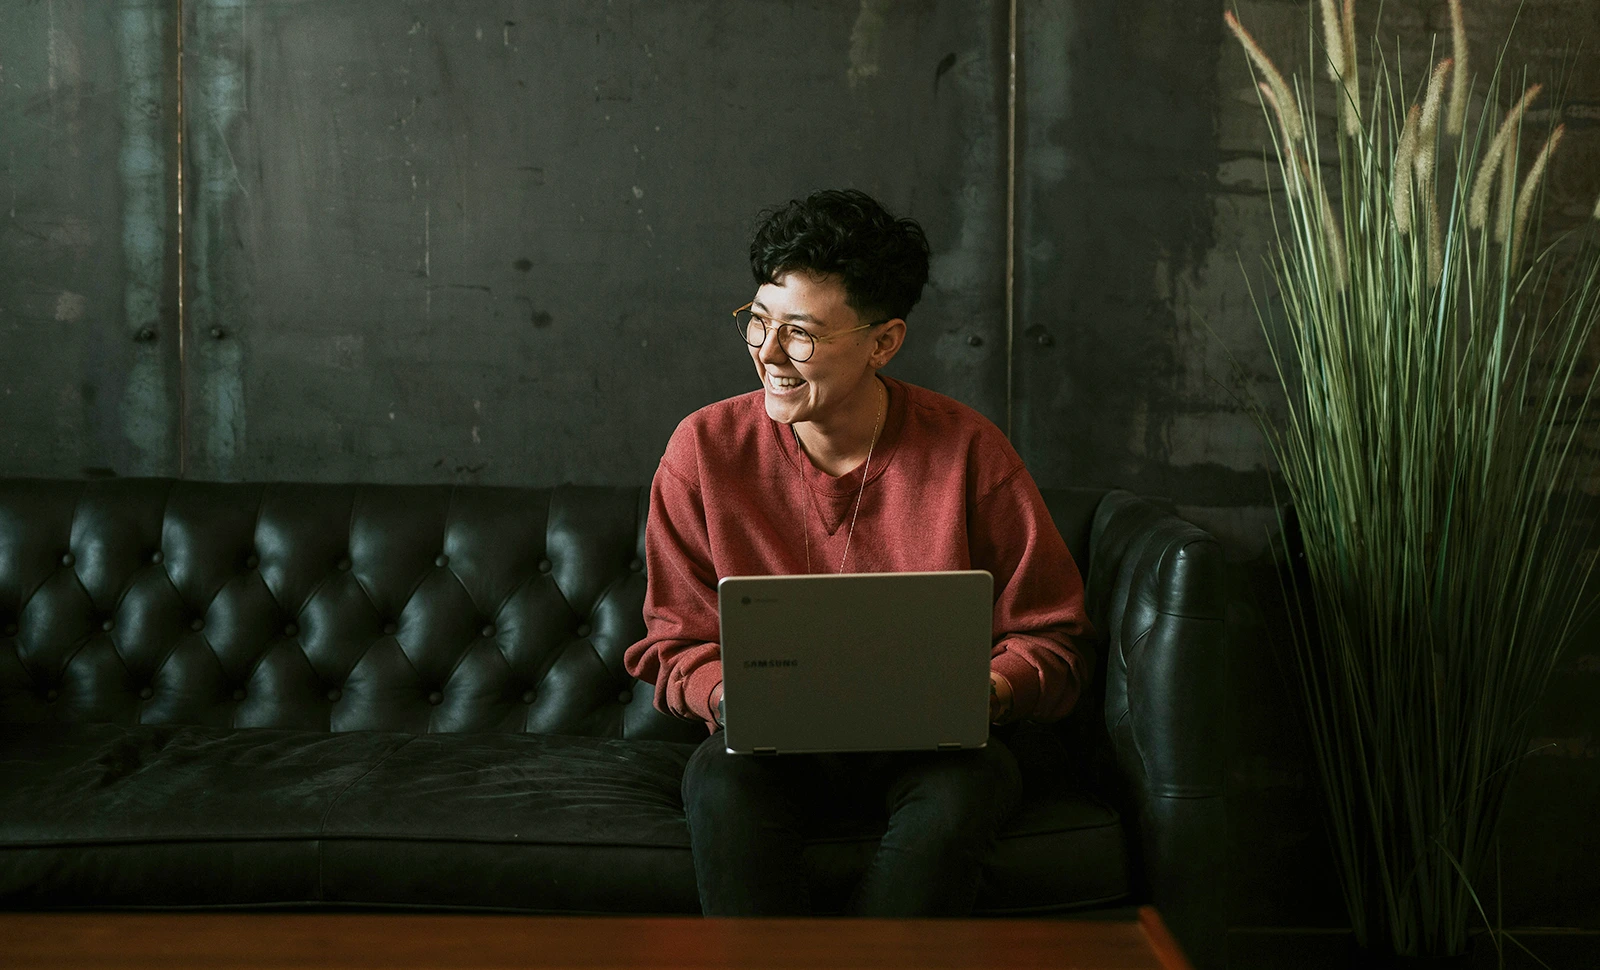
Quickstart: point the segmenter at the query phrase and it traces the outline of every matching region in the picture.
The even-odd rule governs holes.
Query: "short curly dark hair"
[[[896,218],[866,193],[852,189],[820,191],[765,211],[750,246],[751,269],[758,285],[776,283],[780,277],[795,271],[839,277],[845,290],[847,303],[859,314],[883,315],[885,319],[905,318],[919,299],[928,278],[930,250],[922,227],[912,218]]]

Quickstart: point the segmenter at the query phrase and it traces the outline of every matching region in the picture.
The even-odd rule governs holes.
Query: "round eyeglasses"
[[[806,362],[813,356],[817,344],[826,342],[888,322],[892,318],[888,318],[837,333],[819,336],[793,324],[780,324],[754,311],[752,303],[733,311],[737,331],[748,346],[758,348],[765,344],[769,330],[776,329],[779,347],[789,359],[795,362]]]

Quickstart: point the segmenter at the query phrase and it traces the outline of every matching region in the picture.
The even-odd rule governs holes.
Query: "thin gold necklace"
[[[886,386],[883,397],[880,401],[872,437],[869,443],[869,450],[862,467],[862,481],[852,515],[847,535],[846,545],[837,572],[842,574],[847,560],[855,526],[867,482],[872,454],[881,429],[885,403],[888,395]],[[811,502],[810,488],[805,481],[803,470],[796,466],[801,475],[801,482],[806,494],[802,496],[805,510],[804,528],[806,559],[806,573],[811,574],[811,559],[809,547],[809,510]],[[791,432],[803,460],[805,456],[804,448],[791,424]]]

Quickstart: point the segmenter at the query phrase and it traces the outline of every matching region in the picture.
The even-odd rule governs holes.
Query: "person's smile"
[[[765,383],[767,388],[771,393],[782,396],[795,392],[809,382],[797,376],[776,374],[766,370],[765,375]]]

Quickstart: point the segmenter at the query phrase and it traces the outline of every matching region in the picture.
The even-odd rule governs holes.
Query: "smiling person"
[[[800,854],[806,836],[851,817],[875,824],[883,833],[869,870],[849,900],[849,912],[876,916],[964,915],[974,906],[985,855],[1021,795],[1018,764],[995,731],[982,750],[754,757],[726,753],[720,722],[722,683],[716,586],[723,576],[986,569],[995,576],[990,718],[996,725],[1057,719],[1069,713],[1091,673],[1081,577],[1034,483],[1003,434],[982,415],[950,398],[879,374],[908,339],[907,317],[928,280],[929,248],[918,223],[894,217],[864,192],[822,191],[768,211],[750,246],[755,298],[734,313],[761,389],[704,407],[679,423],[654,477],[647,531],[646,637],[625,653],[628,672],[655,685],[655,704],[664,712],[705,722],[712,734],[689,760],[682,787],[702,908],[707,915],[808,914],[812,902]]]

